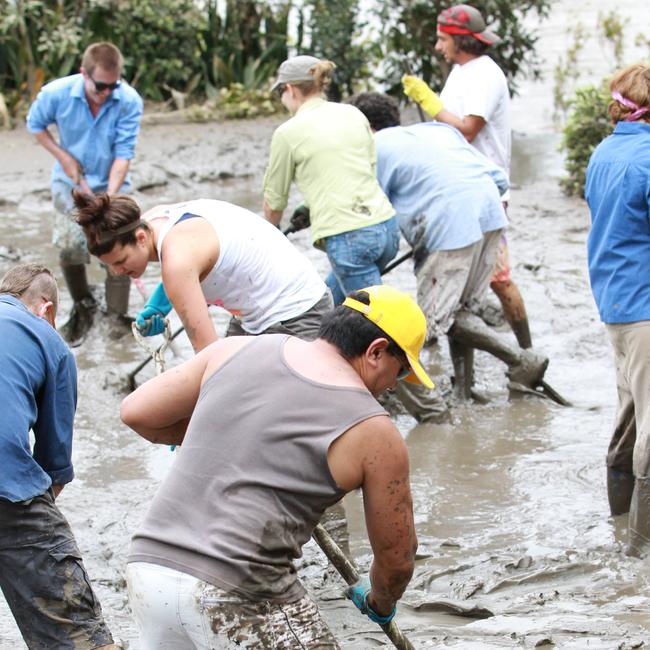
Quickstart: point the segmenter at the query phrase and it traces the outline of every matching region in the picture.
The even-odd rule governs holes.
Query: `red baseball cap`
[[[470,35],[482,42],[491,45],[498,43],[502,40],[494,31],[487,29],[485,21],[479,10],[467,4],[456,5],[444,10],[439,14],[437,22],[438,29],[443,32],[454,35]]]

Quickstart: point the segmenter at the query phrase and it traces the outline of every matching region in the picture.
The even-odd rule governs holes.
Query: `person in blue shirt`
[[[587,245],[590,282],[597,307],[614,349],[618,398],[616,419],[607,455],[607,485],[610,510],[613,515],[629,513],[629,542],[632,555],[645,555],[650,549],[650,357],[647,352],[650,348],[650,66],[637,64],[618,72],[609,84],[612,95],[609,113],[615,128],[613,133],[599,144],[592,154],[587,168],[585,195],[590,209],[592,222]]]
[[[0,431],[0,457],[3,461],[0,476],[0,586],[28,648],[117,648],[103,619],[100,606],[93,592],[70,527],[54,501],[65,485],[73,479],[71,456],[72,435],[77,393],[75,360],[68,347],[54,328],[59,294],[50,269],[36,264],[14,266],[0,281],[0,340],[5,342],[0,348],[0,394],[4,402],[3,421]],[[30,450],[30,429],[34,435],[34,448]]]
[[[71,217],[73,206],[71,192],[75,187],[87,193],[106,192],[112,194],[130,192],[128,170],[134,153],[144,104],[138,93],[121,78],[123,59],[117,47],[110,43],[92,43],[83,54],[80,73],[55,80],[44,86],[31,106],[27,118],[27,129],[56,160],[52,173],[51,191],[55,210],[53,242],[60,250],[59,257],[63,274],[73,302],[70,318],[60,332],[72,345],[82,342],[93,321],[96,305],[88,284],[85,265],[90,261],[82,231]],[[130,283],[128,278],[112,276],[106,273],[106,300],[108,311],[122,316],[127,312]],[[50,125],[56,125],[59,141],[55,140],[49,130]]]
[[[401,127],[398,103],[391,97],[377,93],[361,93],[350,101],[364,113],[376,133],[377,175],[380,185],[395,208],[402,233],[413,249],[418,301],[427,318],[427,337],[432,340],[447,334],[455,375],[455,393],[464,400],[471,396],[473,349],[484,349],[509,365],[510,388],[516,389],[519,384],[532,388],[543,376],[549,359],[530,351],[511,345],[493,332],[475,313],[484,301],[495,262],[501,234],[508,221],[499,196],[508,189],[508,181],[504,172],[469,144],[458,130],[445,124],[430,122]]]

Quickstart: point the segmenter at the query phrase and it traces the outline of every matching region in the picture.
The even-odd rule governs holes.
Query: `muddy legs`
[[[105,296],[107,312],[118,316],[122,316],[126,315],[128,311],[130,287],[131,281],[129,277],[125,275],[120,276],[112,275],[107,271],[105,282]]]
[[[507,374],[510,380],[511,387],[516,388],[518,384],[528,388],[534,387],[543,378],[548,362],[548,358],[528,350],[523,350],[510,345],[503,340],[477,316],[466,310],[460,310],[455,317],[454,323],[448,333],[451,349],[455,346],[461,346],[480,349],[486,351],[500,359],[509,366]]]
[[[629,518],[629,554],[636,557],[645,557],[650,551],[650,478],[636,478],[630,505]]]
[[[504,313],[506,319],[513,331],[520,347],[524,349],[532,348],[532,341],[525,306],[521,294],[516,284],[510,280],[501,282],[493,282],[489,285],[498,298],[502,306]]]
[[[619,515],[629,512],[635,482],[632,474],[616,470],[608,467],[607,470],[607,491],[611,515]]]

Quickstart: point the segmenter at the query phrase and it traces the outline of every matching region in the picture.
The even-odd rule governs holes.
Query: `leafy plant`
[[[586,166],[595,147],[606,137],[610,134],[613,128],[611,124],[607,110],[610,99],[607,83],[605,81],[599,86],[589,86],[578,89],[570,105],[571,110],[563,131],[562,148],[567,152],[565,166],[568,176],[560,180],[560,185],[566,194],[584,196]]]

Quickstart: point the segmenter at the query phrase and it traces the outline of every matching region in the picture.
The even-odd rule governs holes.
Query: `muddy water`
[[[552,358],[546,379],[575,404],[569,409],[536,398],[508,402],[502,365],[486,355],[477,354],[477,384],[492,398],[488,406],[456,407],[451,425],[417,425],[407,416],[397,419],[411,453],[413,495],[420,546],[416,573],[401,603],[398,620],[416,647],[480,649],[520,647],[631,648],[650,643],[650,580],[648,565],[624,556],[625,518],[609,518],[604,479],[604,454],[614,413],[615,389],[610,349],[595,310],[586,279],[584,246],[589,218],[583,201],[563,198],[556,185],[561,163],[551,122],[550,77],[542,84],[525,83],[515,105],[515,152],[510,235],[516,279],[527,301],[535,345]],[[129,614],[122,575],[129,539],[174,456],[165,448],[153,448],[120,425],[118,408],[126,376],[145,355],[121,325],[102,318],[90,340],[76,351],[80,389],[74,457],[77,477],[60,496],[60,505],[72,525],[113,631],[138,649],[137,635]],[[200,196],[229,200],[259,211],[261,180],[270,137],[278,118],[253,122],[199,125],[148,125],[143,131],[134,173],[136,196],[143,206]],[[19,254],[24,261],[43,261],[58,270],[55,251],[49,243],[51,209],[48,188],[50,159],[22,130],[0,135],[0,272],[5,270]],[[323,577],[323,559],[310,543],[300,572],[344,648],[366,649],[383,645],[384,637],[340,597],[341,583]],[[564,26],[577,10],[563,1],[542,30],[542,51],[549,71],[565,45]],[[371,561],[358,494],[346,497],[355,558],[363,568]],[[0,649],[24,648],[4,602],[0,600]],[[306,232],[291,236],[323,274],[328,266],[324,255],[309,247]],[[390,274],[392,284],[411,291],[415,286],[408,262]],[[434,375],[450,371],[447,350],[427,352]],[[582,2],[580,15],[586,24],[613,2]],[[167,362],[172,365],[192,355],[188,341],[181,336]],[[595,54],[588,66],[596,77],[607,69]],[[143,280],[149,291],[159,281],[154,268]],[[134,287],[130,298],[134,312],[143,302]],[[93,262],[91,276],[99,283],[103,274]],[[65,316],[70,305],[64,291],[60,313]],[[150,366],[137,376],[142,381],[154,373]],[[224,316],[215,311],[216,327],[223,328]]]

